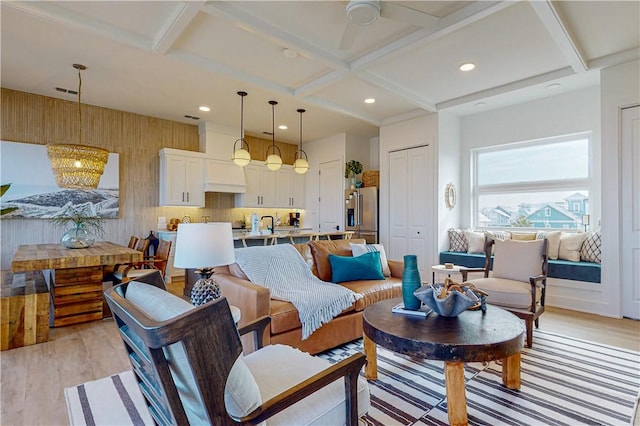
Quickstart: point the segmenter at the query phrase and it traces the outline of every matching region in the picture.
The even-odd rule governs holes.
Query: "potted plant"
[[[345,178],[351,178],[351,189],[356,189],[356,176],[363,172],[363,166],[359,161],[355,160],[349,160],[345,165]]]
[[[18,207],[13,206],[11,207],[1,208],[0,213],[0,215],[4,215],[12,212],[18,209]],[[0,186],[0,197],[5,194],[6,191],[10,188],[11,184],[11,183],[7,184],[4,184]]]
[[[104,234],[103,219],[99,217],[93,212],[89,203],[75,206],[69,202],[61,211],[48,220],[55,226],[61,228],[72,224],[73,226],[64,233],[61,239],[61,243],[68,248],[85,248],[89,247],[95,242],[96,236],[101,236]]]

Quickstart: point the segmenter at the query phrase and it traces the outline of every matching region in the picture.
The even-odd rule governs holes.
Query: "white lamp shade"
[[[308,161],[303,158],[299,158],[297,159],[296,159],[293,165],[294,171],[299,174],[303,174],[307,172],[309,168],[309,166]]]
[[[235,257],[233,237],[231,223],[225,222],[211,222],[209,223],[182,223],[178,225],[175,251],[174,266],[177,268],[209,268],[235,263]]]
[[[276,154],[272,154],[267,157],[267,159],[265,163],[267,167],[271,170],[276,171],[280,169],[282,165],[282,159]]]
[[[234,163],[240,166],[245,166],[249,164],[251,159],[250,154],[247,150],[243,149],[239,149],[234,152],[233,159],[232,159]]]

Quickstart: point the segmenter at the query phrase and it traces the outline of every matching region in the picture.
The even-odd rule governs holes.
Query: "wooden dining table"
[[[51,306],[50,325],[54,327],[102,319],[104,302],[103,295],[104,268],[118,264],[143,261],[143,253],[139,251],[114,243],[106,241],[98,241],[88,248],[76,249],[69,249],[59,243],[24,245],[19,246],[12,259],[11,268],[13,273],[32,271],[42,271],[48,286],[51,297]]]

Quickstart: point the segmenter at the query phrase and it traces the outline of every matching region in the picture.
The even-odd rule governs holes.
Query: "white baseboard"
[[[545,305],[555,307],[589,313],[606,316],[610,316],[608,304],[602,302],[602,285],[599,283],[595,283],[552,278],[547,278],[547,284]]]

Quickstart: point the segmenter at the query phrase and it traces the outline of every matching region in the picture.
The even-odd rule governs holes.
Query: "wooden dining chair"
[[[165,277],[172,241],[160,240],[157,252],[154,256],[145,256],[142,261],[116,265],[113,273],[114,283],[119,283],[126,282],[141,276],[148,274],[154,270],[160,271],[161,275]],[[145,241],[147,245],[143,244],[143,252],[148,248],[149,240],[140,240]]]
[[[135,248],[139,240],[139,238],[135,236],[131,236],[128,244],[128,248],[132,249],[136,249]]]

